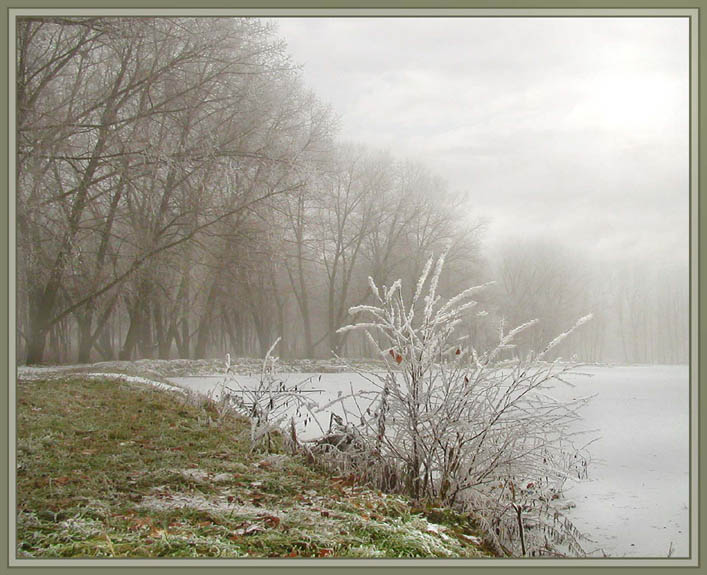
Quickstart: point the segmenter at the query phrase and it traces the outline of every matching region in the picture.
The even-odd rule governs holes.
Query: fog
[[[469,193],[473,212],[485,218],[487,244],[512,238],[515,242],[540,234],[608,260],[688,261],[688,163],[689,79],[688,20],[678,18],[289,18],[276,21],[295,62],[303,64],[303,79],[339,113],[342,136],[421,160],[441,174],[453,189]],[[335,45],[333,52],[321,47]]]
[[[410,18],[128,19],[19,19],[17,62],[17,360],[29,363],[64,363],[115,359],[262,356],[277,338],[281,357],[371,357],[375,352],[363,337],[336,332],[352,320],[348,308],[370,302],[369,276],[379,285],[401,280],[410,294],[428,258],[449,250],[440,286],[445,298],[475,284],[494,282],[478,294],[481,310],[458,328],[481,349],[492,345],[500,329],[539,319],[510,354],[537,350],[589,312],[594,319],[556,349],[553,356],[605,363],[684,363],[688,360],[689,156],[688,20],[679,18]]]

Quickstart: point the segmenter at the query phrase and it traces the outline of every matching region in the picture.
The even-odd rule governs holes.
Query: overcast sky
[[[468,191],[473,201],[473,216],[487,219],[487,248],[504,241],[517,241],[541,235],[600,258],[644,258],[686,261],[688,256],[689,172],[689,79],[688,22],[687,18],[285,18],[276,20],[294,61],[303,66],[303,82],[338,114],[342,138],[389,150],[398,157],[422,160],[432,171],[445,178],[452,189]]]

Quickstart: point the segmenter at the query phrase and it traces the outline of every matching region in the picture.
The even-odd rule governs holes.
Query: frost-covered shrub
[[[405,301],[399,280],[387,289],[369,281],[376,304],[353,307],[349,313],[366,316],[366,320],[339,330],[361,330],[386,361],[387,369],[381,373],[369,372],[362,375],[376,384],[377,392],[372,407],[359,414],[360,429],[380,467],[373,467],[372,479],[384,465],[389,480],[391,465],[396,470],[397,488],[420,500],[431,500],[472,511],[490,535],[517,555],[546,555],[562,551],[581,555],[580,535],[560,511],[563,482],[586,474],[586,456],[575,448],[570,426],[585,398],[562,402],[551,395],[550,384],[560,380],[577,366],[544,361],[549,351],[591,317],[587,315],[537,353],[499,362],[502,350],[512,349],[514,337],[537,322],[529,322],[505,333],[501,327],[497,346],[481,354],[470,341],[455,339],[455,328],[477,304],[471,297],[484,286],[471,287],[445,302],[436,292],[444,261],[444,254],[436,262],[431,258],[426,264],[411,301]]]
[[[272,432],[279,432],[283,434],[287,443],[294,449],[298,443],[295,428],[295,418],[306,426],[310,422],[320,425],[312,411],[318,408],[317,402],[306,396],[306,388],[310,382],[309,378],[295,383],[290,383],[279,375],[278,358],[272,354],[279,341],[279,337],[266,353],[256,385],[243,385],[232,370],[229,354],[226,359],[226,371],[224,379],[219,387],[219,398],[216,402],[220,410],[233,410],[248,418],[250,425],[250,446],[252,451],[264,444],[267,451],[271,449]]]

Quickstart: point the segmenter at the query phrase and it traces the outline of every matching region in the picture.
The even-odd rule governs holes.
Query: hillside
[[[469,518],[433,508],[419,509],[402,496],[381,493],[356,483],[355,478],[328,474],[299,455],[248,453],[245,422],[234,415],[219,416],[212,404],[164,385],[150,386],[131,377],[66,375],[41,378],[19,379],[17,387],[17,558],[82,557],[468,557],[490,557]]]

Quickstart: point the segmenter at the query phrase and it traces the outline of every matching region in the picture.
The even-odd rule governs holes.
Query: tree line
[[[451,238],[461,247],[476,238],[458,216],[459,200],[443,190],[442,183],[423,168],[362,147],[335,143],[335,122],[331,112],[306,90],[271,24],[256,19],[84,18],[20,18],[17,31],[17,158],[18,348],[28,362],[148,357],[203,357],[226,348],[237,354],[263,354],[277,334],[283,338],[283,354],[313,356],[327,348],[340,351],[343,343],[335,333],[350,306],[365,296],[358,281],[370,274],[384,282],[389,274],[417,271],[423,255]]]
[[[373,353],[364,338],[336,331],[351,320],[347,310],[369,299],[368,276],[379,286],[400,279],[410,290],[429,256],[451,246],[440,288],[444,294],[504,272],[484,302],[491,312],[464,327],[474,338],[488,338],[500,317],[546,311],[561,324],[577,306],[532,306],[525,299],[547,300],[549,284],[534,286],[516,273],[529,259],[503,258],[505,270],[483,262],[480,240],[483,226],[474,217],[472,197],[448,191],[443,180],[420,164],[338,138],[335,114],[305,87],[272,22],[251,18],[19,17],[16,32],[16,76],[17,352],[19,361],[30,363],[149,358],[198,358],[237,355],[263,355],[277,337],[281,338],[277,353],[284,357],[330,357],[332,353],[365,356]],[[637,349],[632,357],[653,360],[655,352]],[[665,311],[673,320],[682,310],[669,310]]]

